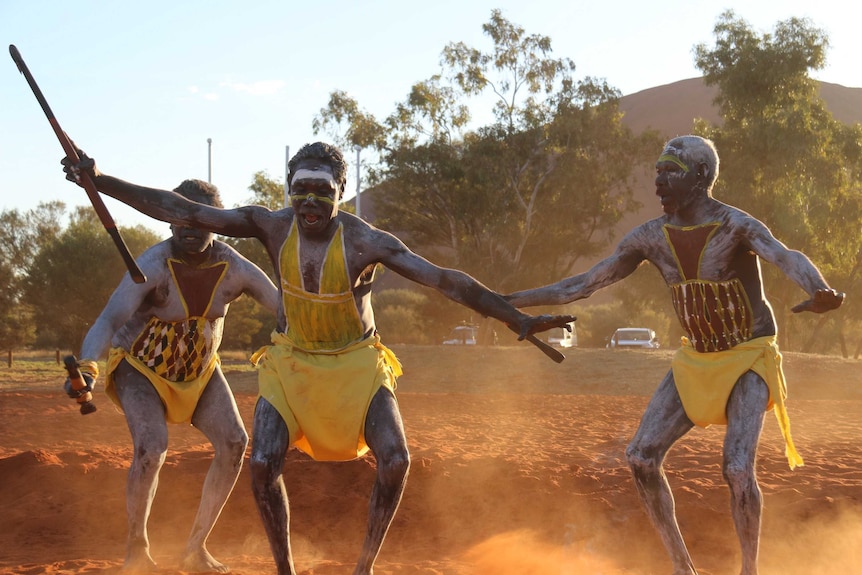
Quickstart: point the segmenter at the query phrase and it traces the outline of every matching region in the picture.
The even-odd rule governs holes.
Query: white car
[[[478,326],[470,325],[461,325],[454,328],[446,339],[443,340],[443,345],[477,345]]]
[[[658,349],[660,345],[653,330],[648,328],[641,328],[628,327],[617,329],[611,337],[606,346],[608,349],[623,349],[627,348],[632,349]]]
[[[547,343],[558,346],[564,348],[576,347],[578,344],[577,332],[575,322],[568,322],[567,326],[571,329],[566,329],[565,327],[557,328],[548,331]]]

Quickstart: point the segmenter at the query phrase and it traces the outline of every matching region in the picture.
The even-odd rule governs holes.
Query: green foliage
[[[608,339],[618,327],[629,324],[620,302],[587,306],[572,312],[577,318],[578,341],[579,347],[605,347]]]
[[[272,178],[264,171],[258,171],[253,176],[248,189],[253,195],[240,205],[260,205],[274,211],[283,209],[285,200],[284,183]],[[217,239],[228,244],[258,266],[274,280],[275,274],[272,262],[262,243],[257,238],[234,238],[221,236]],[[226,329],[225,337],[234,337],[228,335]]]
[[[226,350],[253,350],[270,343],[270,335],[275,326],[276,321],[272,314],[252,298],[243,295],[232,303],[225,318],[225,326],[222,343],[222,348]],[[260,205],[274,211],[283,209],[285,201],[284,183],[270,178],[266,172],[258,171],[253,176],[249,189],[253,194],[243,205]],[[275,271],[271,260],[262,243],[255,238],[236,238],[220,237],[219,240],[227,243],[267,273],[275,281]]]
[[[652,132],[636,139],[621,123],[618,91],[595,79],[573,80],[574,63],[566,58],[553,58],[550,38],[529,34],[494,10],[483,30],[493,46],[487,53],[456,41],[443,48],[441,73],[414,85],[407,98],[381,123],[344,92],[336,92],[315,120],[314,130],[328,130],[343,147],[352,144],[375,148],[381,163],[369,169],[369,180],[375,187],[376,224],[416,241],[424,255],[441,264],[465,270],[501,292],[555,280],[570,272],[577,259],[595,255],[611,241],[614,227],[624,214],[638,208],[632,198],[633,166],[652,159],[660,142]],[[472,98],[491,95],[493,123],[468,132]]]
[[[0,215],[0,349],[9,350],[21,348],[35,343],[35,326],[33,318],[33,308],[24,301],[25,284],[30,264],[39,251],[53,242],[60,228],[60,223],[65,207],[62,202],[40,203],[36,209],[23,213],[17,210],[4,210]]]
[[[774,32],[757,35],[746,22],[730,11],[723,13],[715,27],[715,46],[698,45],[695,50],[696,64],[704,74],[705,83],[719,87],[717,102],[724,121],[720,128],[700,122],[697,131],[715,140],[721,156],[722,170],[714,196],[758,216],[787,246],[807,253],[836,289],[848,291],[853,287],[857,256],[862,248],[862,239],[858,230],[862,215],[862,126],[843,126],[830,115],[818,93],[817,82],[810,78],[809,71],[823,68],[828,41],[826,34],[804,19],[793,18],[777,23]],[[804,324],[812,327],[817,319],[809,314],[791,321],[789,308],[808,297],[797,285],[773,269],[764,269],[766,291],[784,328],[782,345],[789,349],[807,339],[808,352],[815,339],[804,337]],[[859,310],[836,311],[837,319],[848,313],[858,318]]]
[[[112,241],[92,209],[78,207],[70,216],[68,225],[64,226],[65,206],[59,202],[52,202],[25,213],[15,210],[0,212],[0,349],[20,349],[34,345],[71,351],[79,349],[82,339],[127,271]],[[249,298],[241,297],[231,308],[224,340],[224,346],[248,350],[268,343],[275,321],[271,314]],[[135,258],[161,239],[146,227],[121,228],[121,234]],[[268,180],[264,173],[258,173],[252,186],[256,199],[264,203],[275,197],[280,184]],[[273,269],[267,256],[260,249],[262,269]],[[259,242],[249,239],[248,246],[259,247]]]
[[[34,329],[31,314],[31,309],[27,306],[20,302],[19,287],[20,279],[16,278],[11,266],[7,262],[0,261],[0,350],[9,350],[32,344],[34,340]]]
[[[386,141],[385,127],[379,124],[373,116],[367,112],[360,109],[358,103],[345,92],[338,90],[330,94],[330,99],[326,107],[321,110],[318,116],[314,118],[312,125],[315,134],[323,131],[332,130],[340,126],[348,126],[345,134],[335,132],[331,134],[335,143],[345,150],[349,149],[354,144],[364,147],[383,148]]]
[[[71,216],[70,224],[58,233],[52,242],[41,247],[27,267],[27,275],[23,283],[22,302],[31,307],[37,346],[72,350],[78,349],[86,332],[99,314],[126,270],[113,242],[92,210],[87,208],[78,208]],[[120,229],[125,241],[134,256],[138,256],[158,239],[152,232],[142,226]]]
[[[4,263],[14,275],[18,276],[25,272],[27,265],[38,251],[53,241],[61,227],[60,221],[66,206],[61,202],[51,202],[49,203],[40,203],[36,209],[23,213],[16,210],[3,211],[0,215],[0,262]]]
[[[242,295],[230,305],[225,321],[222,343],[222,350],[240,350],[252,352],[261,347],[270,343],[270,334],[275,329],[276,319],[271,312],[256,302],[253,298]]]
[[[2,212],[0,219],[0,253],[6,258],[0,261],[0,269],[6,270],[6,260],[15,262],[21,270],[22,298],[13,305],[13,289],[4,289],[0,318],[0,334],[15,348],[33,344],[70,350],[77,349],[84,334],[100,312],[125,270],[109,238],[90,209],[78,209],[65,229],[61,223],[64,212],[62,204],[46,204],[35,211],[25,214]],[[383,291],[383,300],[376,304],[379,323],[387,341],[417,343],[438,342],[450,328],[466,317],[464,308],[427,289],[420,293],[403,290],[403,293]],[[243,297],[233,303],[227,317],[223,349],[253,349],[268,343],[275,319],[250,298]],[[250,189],[255,195],[249,202],[275,208],[284,187],[261,172],[255,175]],[[272,270],[271,263],[257,240],[239,240],[225,239],[265,270]],[[134,228],[121,230],[133,253],[137,255],[159,240],[144,228]],[[8,283],[16,278],[4,272],[0,278]]]
[[[578,317],[577,325],[579,342],[579,347],[604,347],[616,329],[623,327],[646,327],[654,330],[662,347],[676,347],[679,341],[680,333],[673,328],[677,323],[675,316],[670,316],[662,311],[647,308],[634,310],[628,308],[622,299],[614,302],[574,308],[568,311]]]
[[[375,321],[383,343],[424,344],[432,343],[428,328],[428,321],[423,311],[428,304],[428,297],[414,290],[402,289],[387,289],[372,294],[372,301],[375,312]]]
[[[542,96],[551,96],[558,90],[571,86],[571,74],[575,69],[575,64],[568,58],[554,59],[549,56],[552,51],[550,37],[536,35],[527,35],[524,29],[506,20],[499,9],[494,9],[489,22],[483,25],[483,32],[493,41],[492,53],[484,53],[459,42],[451,43],[444,49],[441,60],[448,68],[456,86],[467,96],[479,95],[490,89],[496,99],[493,110],[497,125],[503,126],[509,133],[528,131],[551,122],[552,110],[542,100]]]
[[[245,205],[261,205],[273,211],[277,211],[285,206],[285,194],[284,183],[270,178],[266,172],[262,171],[258,171],[253,175],[252,182],[248,188],[252,193],[252,197],[244,202]]]

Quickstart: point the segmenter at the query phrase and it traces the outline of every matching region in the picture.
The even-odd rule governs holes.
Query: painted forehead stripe
[[[321,170],[298,169],[294,174],[291,184],[292,185],[299,180],[327,180],[335,188],[337,188],[334,178],[331,173]]]
[[[679,167],[685,172],[689,172],[689,167],[684,163],[676,156],[668,153],[664,153],[658,158],[657,163],[666,161],[671,162],[675,164]]]

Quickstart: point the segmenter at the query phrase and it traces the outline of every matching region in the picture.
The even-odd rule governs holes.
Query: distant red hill
[[[639,133],[650,127],[669,138],[691,132],[694,119],[702,118],[716,124],[721,121],[713,101],[718,90],[705,85],[702,78],[692,78],[636,92],[621,98],[620,109],[624,114],[623,121],[633,132]],[[836,119],[847,124],[862,123],[862,88],[850,88],[836,84],[821,82],[821,95],[830,111]],[[616,239],[621,238],[629,229],[642,222],[660,215],[660,207],[655,199],[651,176],[653,166],[644,166],[644,176],[635,187],[635,198],[644,205],[638,212],[629,215],[621,221],[616,230]],[[361,211],[364,218],[373,222],[375,219],[373,189],[362,195]],[[354,204],[352,199],[347,204]]]
[[[696,118],[703,118],[714,124],[720,123],[720,118],[713,102],[718,89],[704,85],[703,78],[691,78],[641,91],[621,98],[620,109],[624,114],[623,123],[637,134],[650,127],[669,138],[690,133]],[[862,123],[862,88],[850,88],[836,84],[821,82],[821,95],[828,109],[836,119],[847,124]],[[644,205],[639,212],[626,216],[617,227],[616,236],[617,240],[636,224],[660,215],[660,208],[655,198],[651,178],[645,177],[635,186],[634,197]],[[645,174],[652,174],[651,166],[647,166]]]
[[[713,123],[718,123],[720,118],[713,102],[717,92],[717,88],[705,86],[702,78],[692,78],[652,88],[622,97],[619,108],[625,114],[623,122],[635,132],[639,133],[650,127],[669,137],[690,133],[694,118],[703,118]],[[821,95],[830,111],[837,120],[849,124],[862,122],[862,88],[850,88],[835,84],[821,82]]]

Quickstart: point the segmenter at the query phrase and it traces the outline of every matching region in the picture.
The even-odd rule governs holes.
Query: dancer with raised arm
[[[501,297],[465,273],[435,265],[409,249],[400,239],[338,208],[346,185],[346,163],[340,150],[328,144],[319,142],[303,146],[287,165],[290,206],[276,212],[260,206],[220,209],[193,202],[167,191],[141,187],[100,173],[89,158],[75,164],[65,160],[68,176],[75,181],[83,170],[90,175],[99,190],[153,217],[181,225],[191,225],[233,237],[254,237],[262,242],[274,264],[281,297],[278,320],[271,345],[255,357],[259,360],[259,398],[255,409],[251,461],[253,488],[279,574],[296,575],[289,537],[289,504],[281,472],[288,447],[295,446],[320,461],[352,460],[370,450],[377,462],[377,476],[371,492],[367,530],[354,575],[370,575],[404,490],[410,462],[407,442],[394,390],[402,368],[393,353],[380,342],[371,305],[371,292],[377,265],[382,265],[416,283],[435,288],[443,295],[479,313],[505,322],[520,338],[573,321],[573,316],[529,316],[515,309]]]

